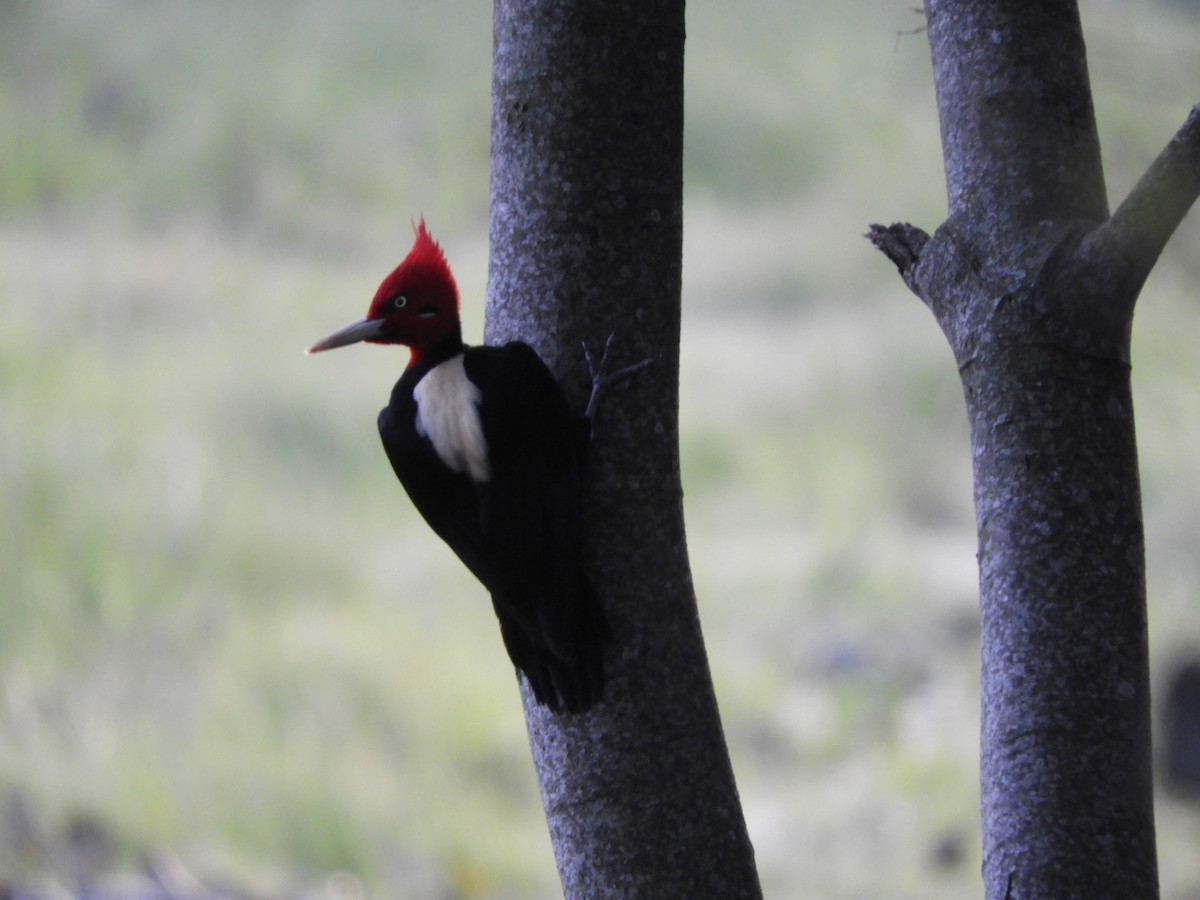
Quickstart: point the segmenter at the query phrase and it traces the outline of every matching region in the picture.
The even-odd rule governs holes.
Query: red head
[[[364,318],[345,327],[312,345],[306,352],[314,353],[361,341],[386,344],[404,344],[412,349],[412,362],[416,362],[425,351],[460,328],[458,291],[455,280],[441,248],[431,237],[422,218],[416,228],[416,239],[408,255],[381,283]]]

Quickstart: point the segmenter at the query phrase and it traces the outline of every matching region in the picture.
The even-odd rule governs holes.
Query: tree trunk
[[[562,883],[567,897],[755,897],[761,894],[711,684],[686,553],[678,454],[678,365],[682,245],[683,1],[662,0],[633,4],[602,0],[585,4],[540,0],[496,0],[494,30],[491,256],[486,329],[489,344],[520,338],[539,350],[582,410],[586,378],[580,343],[599,350],[611,333],[618,365],[654,356],[655,364],[601,404],[592,445],[588,509],[593,579],[611,619],[613,634],[604,702],[586,715],[554,716],[524,697],[532,749]]]
[[[982,791],[985,887],[987,898],[1153,898],[1158,896],[1152,789],[1143,536],[1130,380],[1130,336],[1135,298],[1164,244],[1200,190],[1200,116],[1195,112],[1115,215],[1109,217],[1079,18],[1075,0],[1029,3],[1018,0],[929,0],[926,6],[936,82],[950,214],[932,238],[910,225],[872,226],[871,239],[896,263],[908,286],[929,305],[952,346],[962,379],[971,426],[983,625]]]

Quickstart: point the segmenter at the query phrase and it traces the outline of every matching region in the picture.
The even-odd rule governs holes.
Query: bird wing
[[[525,673],[538,699],[556,709],[582,710],[599,698],[603,683],[603,646],[609,636],[605,615],[585,575],[583,555],[582,472],[585,430],[582,421],[572,413],[553,375],[530,346],[515,341],[500,348],[469,349],[465,361],[467,376],[481,389],[481,425],[489,450],[492,478],[480,488],[480,514],[491,576],[485,583],[491,592],[508,653]]]
[[[544,591],[546,579],[553,581],[564,560],[578,558],[580,473],[576,422],[555,379],[532,348],[518,341],[499,348],[481,347],[468,349],[464,361],[467,376],[481,391],[480,417],[493,477],[480,488],[481,515],[494,571],[490,588],[510,598],[530,598]]]

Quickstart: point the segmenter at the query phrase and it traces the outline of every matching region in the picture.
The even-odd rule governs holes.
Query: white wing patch
[[[490,467],[487,444],[483,434],[479,410],[481,391],[466,375],[461,354],[434,367],[417,384],[413,393],[417,408],[415,425],[418,432],[429,440],[441,461],[453,471],[466,475],[478,484],[490,480]]]

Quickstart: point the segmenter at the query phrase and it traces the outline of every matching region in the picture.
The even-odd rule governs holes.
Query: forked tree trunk
[[[606,397],[600,409],[592,447],[589,500],[593,576],[615,631],[604,703],[585,715],[554,716],[524,697],[532,750],[564,891],[569,898],[642,897],[755,897],[761,895],[711,684],[686,553],[678,454],[678,373],[682,232],[682,95],[684,24],[682,0],[570,3],[553,0],[496,0],[494,30],[491,256],[486,332],[489,344],[519,338],[538,348],[582,409],[586,395],[581,341],[598,351],[611,333],[618,365],[653,356],[657,362],[625,390]]]
[[[1113,217],[1108,211],[1078,11],[1074,0],[928,0],[927,6],[949,199],[949,216],[932,237],[910,225],[872,226],[871,239],[896,263],[908,286],[929,305],[952,346],[962,379],[971,426],[983,629],[982,791],[985,887],[987,898],[1153,898],[1158,896],[1152,790],[1143,534],[1130,382],[1130,336],[1135,298],[1163,246],[1200,189],[1200,116],[1195,112]]]

